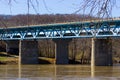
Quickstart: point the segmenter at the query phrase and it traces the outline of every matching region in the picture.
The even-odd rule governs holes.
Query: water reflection
[[[81,65],[83,66],[79,65],[0,65],[0,80],[84,80],[82,79],[87,80],[91,80],[89,79],[94,80],[92,79],[97,80],[111,80],[109,79],[115,80],[119,80],[120,78],[120,66],[116,66],[110,67],[111,66],[105,67],[94,67],[93,69],[89,66]]]
[[[91,66],[91,78],[94,78],[95,76],[95,66]]]

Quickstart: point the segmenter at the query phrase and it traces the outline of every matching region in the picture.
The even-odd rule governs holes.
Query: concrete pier
[[[38,64],[39,63],[38,58],[38,42],[37,41],[33,41],[29,40],[30,41],[25,40],[20,42],[22,43],[19,45],[21,49],[18,49],[22,51],[20,51],[21,53],[21,63],[24,64]]]
[[[6,42],[6,52],[12,54],[19,54],[19,41],[17,40],[12,40],[8,41],[4,41]]]
[[[68,57],[69,53],[68,55],[69,51],[68,48],[69,42],[73,39],[53,39],[53,40],[56,44],[56,54],[55,52],[56,56],[56,64],[68,64],[69,62],[69,58],[68,60],[69,56]]]
[[[112,40],[109,38],[105,38],[107,39],[92,39],[92,51],[91,55],[92,53],[91,58],[91,66],[95,66],[93,65],[100,66],[112,66],[113,65],[112,58]]]

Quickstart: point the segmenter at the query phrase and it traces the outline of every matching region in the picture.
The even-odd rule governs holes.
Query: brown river
[[[92,70],[90,65],[20,65],[22,66],[18,65],[0,65],[0,80],[120,80],[120,65],[109,66],[105,67],[101,66],[98,67],[98,66],[93,69]]]

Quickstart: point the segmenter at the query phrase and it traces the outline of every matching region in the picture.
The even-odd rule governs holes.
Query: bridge
[[[54,38],[91,38],[96,37],[94,38],[105,37],[119,37],[120,35],[120,20],[107,20],[107,21],[85,22],[76,22],[56,24],[49,24],[28,26],[19,26],[15,28],[4,28],[0,29],[0,39],[3,40],[16,40],[33,39],[37,39]]]
[[[7,45],[6,47],[6,51],[8,52],[11,50],[19,48],[19,52],[21,57],[21,63],[26,64],[33,64],[38,63],[38,58],[37,60],[38,54],[38,45],[37,40],[42,39],[52,39],[56,44],[56,64],[67,64],[68,62],[68,47],[69,43],[72,39],[73,38],[92,38],[92,43],[91,60],[91,64],[94,65],[104,65],[106,66],[111,65],[113,64],[112,59],[112,43],[110,38],[113,37],[120,37],[120,20],[99,20],[95,21],[77,22],[64,23],[52,24],[35,25],[25,26],[21,26],[6,28],[0,28],[0,40],[1,40],[5,41]]]

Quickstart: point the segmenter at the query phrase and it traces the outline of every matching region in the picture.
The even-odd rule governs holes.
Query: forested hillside
[[[85,20],[93,18],[94,17],[92,17],[85,15],[71,14],[57,14],[53,15],[55,14],[51,14],[47,15],[49,14],[39,15],[34,15],[30,14],[32,15],[28,14],[30,15],[13,15],[15,16],[7,15],[1,15],[0,18],[0,27],[12,27],[17,26],[32,25],[47,24],[53,23],[57,23],[70,22],[78,21]]]

